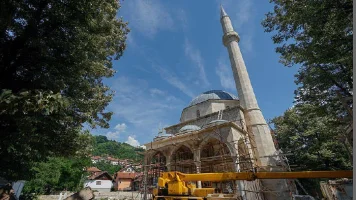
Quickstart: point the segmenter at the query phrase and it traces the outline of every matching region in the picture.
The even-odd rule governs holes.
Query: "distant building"
[[[112,187],[113,187],[113,177],[108,174],[108,172],[104,171],[100,172],[95,172],[90,176],[87,179],[84,183],[84,187],[89,187],[93,190],[95,190],[101,192],[110,192]]]
[[[330,200],[335,200],[333,199],[341,200],[352,199],[353,197],[353,180],[351,179],[341,179],[337,180],[333,180],[325,181],[320,182],[321,190],[325,199]]]
[[[107,158],[108,163],[109,161],[111,165],[115,165],[115,166],[119,165],[119,159],[114,158],[110,157]]]
[[[126,166],[126,167],[120,170],[120,172],[133,173],[135,173],[137,171],[133,168],[135,167],[130,166]]]
[[[99,156],[92,156],[91,159],[92,163],[95,164],[101,160],[101,157]]]
[[[92,175],[98,172],[101,172],[101,170],[96,167],[90,167],[86,169],[87,172],[91,175]]]
[[[134,189],[133,184],[135,178],[137,174],[138,173],[122,172],[117,172],[114,177],[115,177],[115,186],[114,184],[115,189],[119,190],[120,191],[130,191]]]
[[[119,159],[115,158],[109,156],[109,157],[93,156],[91,158],[92,163],[95,164],[99,162],[104,162],[112,164],[110,165],[115,165],[115,166],[119,165],[126,164],[126,162],[121,162]]]

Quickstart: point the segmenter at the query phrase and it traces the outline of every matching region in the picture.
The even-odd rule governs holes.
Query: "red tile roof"
[[[89,169],[88,167],[86,171],[89,172],[101,172],[101,170],[96,167],[89,167]]]
[[[91,175],[91,176],[88,177],[89,180],[113,180],[113,177],[108,174],[108,172],[104,171],[103,172],[99,172]],[[103,177],[105,177],[108,179],[103,179]]]
[[[134,179],[137,174],[138,173],[123,172],[117,172],[116,175],[116,180],[119,179]]]

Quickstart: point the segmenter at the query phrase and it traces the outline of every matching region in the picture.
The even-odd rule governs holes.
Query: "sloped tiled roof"
[[[90,167],[85,171],[90,172],[101,172],[101,170],[96,167]]]
[[[119,179],[134,179],[136,177],[137,173],[125,172],[117,172],[116,175],[116,181]]]
[[[113,180],[113,177],[108,174],[108,172],[105,171],[99,172],[92,175],[87,178],[90,180],[104,180],[100,178],[103,178],[104,176],[108,178],[108,180]]]

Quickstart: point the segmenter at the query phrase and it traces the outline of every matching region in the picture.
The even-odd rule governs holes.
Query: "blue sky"
[[[273,10],[273,5],[267,1],[247,0],[234,0],[208,1],[204,0],[186,1],[128,0],[122,2],[122,7],[117,15],[127,21],[131,30],[127,42],[128,46],[122,58],[114,63],[114,68],[117,72],[115,76],[105,81],[116,93],[114,99],[106,109],[114,112],[109,129],[97,129],[90,131],[96,135],[105,135],[110,139],[128,143],[135,146],[149,142],[156,136],[159,129],[179,122],[181,112],[195,96],[212,89],[221,89],[237,95],[227,51],[222,43],[222,30],[220,22],[219,4],[222,4],[232,21],[235,31],[239,34],[241,39],[239,43],[259,105],[264,115],[267,120],[279,115],[293,105],[293,92],[296,87],[294,83],[294,75],[298,68],[287,68],[278,62],[279,56],[275,51],[276,46],[272,43],[271,34],[264,32],[261,22],[267,12]]]

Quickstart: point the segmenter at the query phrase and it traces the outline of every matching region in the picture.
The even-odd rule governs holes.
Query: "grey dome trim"
[[[221,90],[211,90],[206,92],[194,98],[190,103],[188,107],[191,106],[195,105],[208,100],[238,100],[238,98],[232,94],[229,93]]]
[[[214,120],[210,122],[207,124],[217,123],[221,124],[219,123],[225,123],[229,121],[226,120]]]
[[[174,137],[174,135],[168,134],[163,134],[156,136],[153,140],[153,141],[157,141],[172,137]]]
[[[194,131],[202,129],[198,126],[194,125],[186,125],[182,127],[178,132],[190,131]]]

